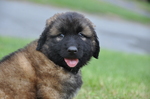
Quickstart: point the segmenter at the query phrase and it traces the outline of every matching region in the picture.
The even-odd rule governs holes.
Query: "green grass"
[[[27,0],[29,1],[38,2],[36,3],[46,4],[62,7],[69,8],[77,10],[85,11],[90,13],[93,14],[103,14],[117,16],[118,18],[118,16],[123,18],[144,23],[150,23],[150,18],[144,16],[130,11],[120,7],[116,6],[113,5],[99,0]]]
[[[20,48],[25,46],[25,45],[31,41],[31,39],[29,40],[19,38],[5,37],[1,37],[0,35],[0,60],[1,58],[1,57],[6,55],[14,51],[15,51]]]
[[[99,60],[93,59],[88,66],[86,66],[82,69],[83,73],[83,79],[84,83],[82,88],[77,98],[75,99],[150,99],[150,56],[142,55],[136,55],[121,53],[108,51],[106,50],[102,50],[100,54],[100,56]]]
[[[83,85],[76,98],[74,99],[150,99],[150,56],[148,55],[139,55],[122,53],[118,52],[114,52],[102,49],[98,60],[94,59],[92,59],[90,63],[86,66],[82,68],[82,75],[84,84]],[[15,38],[0,37],[0,58],[9,53],[15,50],[24,46],[32,40],[21,39]]]

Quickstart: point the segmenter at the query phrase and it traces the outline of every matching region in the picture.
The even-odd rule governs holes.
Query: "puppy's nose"
[[[73,46],[71,46],[66,50],[70,53],[74,53],[78,52],[78,51],[77,47]]]

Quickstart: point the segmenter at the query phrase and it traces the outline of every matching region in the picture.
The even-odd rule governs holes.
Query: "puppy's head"
[[[57,14],[47,20],[45,29],[42,34],[38,42],[37,50],[42,52],[44,54],[51,60],[56,64],[63,67],[67,70],[72,72],[76,72],[89,61],[92,56],[93,56],[96,58],[98,58],[99,50],[100,50],[99,46],[99,42],[98,42],[96,33],[94,29],[93,25],[90,20],[89,20],[82,15],[78,13],[74,12],[66,12],[68,13]]]

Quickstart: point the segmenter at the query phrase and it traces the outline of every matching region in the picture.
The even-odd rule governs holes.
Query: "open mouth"
[[[74,67],[78,64],[79,60],[80,59],[70,59],[64,58],[64,59],[66,63],[69,67]]]

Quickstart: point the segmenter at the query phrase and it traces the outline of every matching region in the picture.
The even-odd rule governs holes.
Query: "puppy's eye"
[[[81,32],[79,32],[78,35],[83,38],[87,37]]]
[[[58,37],[64,38],[65,35],[61,33],[61,34],[58,35]]]
[[[56,40],[59,41],[61,41],[64,37],[66,35],[62,34],[60,34],[56,36]]]

